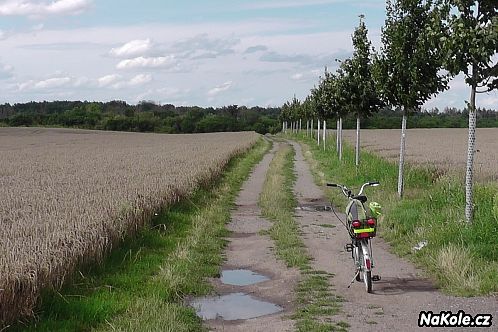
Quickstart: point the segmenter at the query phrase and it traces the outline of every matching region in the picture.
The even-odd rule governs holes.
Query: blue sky
[[[195,1],[145,0],[139,1],[111,0],[0,0],[0,103],[38,100],[90,100],[105,101],[118,99],[133,103],[144,100],[181,105],[217,106],[228,104],[273,106],[280,105],[295,94],[300,98],[305,97],[327,65],[333,71],[336,65],[334,58],[346,58],[352,53],[351,34],[358,21],[358,14],[364,14],[373,44],[378,48],[385,13],[383,0],[323,0],[231,1],[223,0]],[[469,92],[460,77],[451,82],[452,88],[427,103],[427,107],[463,106]],[[497,93],[479,96],[478,102],[481,106],[498,107]]]

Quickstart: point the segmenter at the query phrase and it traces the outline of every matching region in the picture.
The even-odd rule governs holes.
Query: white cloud
[[[13,75],[13,68],[12,66],[0,63],[0,80],[5,79],[11,78]]]
[[[233,83],[232,81],[228,81],[216,87],[215,87],[208,91],[207,95],[211,97],[215,96],[222,92],[229,90],[232,87]]]
[[[106,87],[112,84],[117,82],[120,78],[120,76],[115,74],[110,74],[112,75],[106,75],[101,77],[97,79],[98,86],[101,87]]]
[[[130,86],[134,86],[146,84],[152,80],[152,75],[148,74],[139,74],[134,77],[128,82]]]
[[[36,81],[32,80],[22,83],[18,84],[19,91],[30,90],[45,90],[57,88],[65,86],[69,84],[73,80],[69,77],[53,77],[55,78],[44,79],[46,80]]]
[[[149,51],[152,47],[152,43],[150,39],[143,40],[133,40],[125,44],[120,47],[111,49],[110,54],[117,57],[131,57],[136,56],[143,55]]]
[[[297,74],[293,74],[291,77],[292,80],[300,80],[305,76],[301,73],[295,73]]]
[[[19,0],[9,0],[0,4],[0,16],[22,16],[37,17],[49,15],[57,15],[78,14],[88,9],[91,3],[91,0],[58,0],[50,2],[39,2]]]
[[[172,54],[168,56],[160,57],[143,57],[141,56],[136,58],[123,60],[117,64],[116,68],[121,69],[144,68],[153,68],[168,67],[172,67],[177,64],[175,58]]]
[[[498,96],[496,95],[489,95],[481,97],[480,103],[481,104],[477,106],[480,106],[488,108],[498,109]]]
[[[38,24],[37,24],[33,26],[32,25],[32,30],[35,31],[39,31],[43,30],[44,26],[44,24],[42,23]]]
[[[56,78],[52,78],[45,80],[37,82],[34,84],[34,88],[39,89],[47,89],[59,87],[63,86],[71,82],[71,78],[67,77],[58,77]]]

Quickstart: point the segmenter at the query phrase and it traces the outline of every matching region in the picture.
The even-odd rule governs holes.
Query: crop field
[[[105,132],[63,129],[15,128],[0,128],[0,258],[0,323],[31,315],[41,290],[45,287],[59,287],[78,265],[97,262],[118,240],[140,228],[155,213],[162,207],[190,193],[200,184],[208,181],[220,173],[231,157],[247,149],[255,143],[259,136],[253,132],[182,135],[169,135]]]
[[[468,130],[464,128],[445,128],[443,129],[408,129],[406,140],[406,160],[412,164],[431,165],[443,170],[455,172],[460,175],[464,174],[466,165]],[[498,128],[477,128],[476,141],[475,175],[477,180],[486,181],[498,181]],[[394,161],[399,160],[400,130],[388,129],[377,129],[373,130],[361,130],[361,147]],[[350,144],[354,144],[356,137],[356,130],[344,130],[344,136]]]

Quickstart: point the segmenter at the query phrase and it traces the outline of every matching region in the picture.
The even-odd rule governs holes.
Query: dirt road
[[[294,305],[294,295],[293,291],[299,278],[299,272],[294,269],[289,269],[280,261],[276,259],[272,249],[274,244],[268,235],[261,235],[261,231],[270,228],[271,223],[260,216],[261,212],[258,206],[258,199],[263,187],[265,176],[275,152],[281,146],[276,142],[273,148],[258,165],[244,185],[236,201],[236,208],[232,214],[232,222],[227,226],[232,233],[228,239],[229,244],[225,252],[226,262],[222,269],[223,271],[248,270],[259,274],[268,278],[268,280],[244,286],[224,284],[221,279],[212,279],[218,295],[237,294],[249,295],[256,300],[278,305],[282,311],[273,314],[247,319],[224,320],[221,316],[205,322],[207,326],[216,331],[294,331],[294,323],[289,317],[293,311]],[[261,306],[258,302],[253,305],[257,308],[249,308],[246,303],[241,304],[237,302],[227,304],[229,305],[245,307],[241,315],[252,314],[252,310],[256,309],[255,316]],[[233,308],[225,308],[224,314],[229,315]]]
[[[329,211],[324,211],[322,207],[331,205],[325,198],[322,188],[315,185],[308,163],[304,160],[301,145],[291,142],[296,152],[294,168],[297,176],[294,189],[298,204],[295,215],[301,229],[304,242],[313,259],[312,268],[334,274],[330,284],[335,294],[345,299],[341,312],[331,317],[332,321],[346,321],[350,326],[348,331],[419,331],[417,324],[420,311],[451,311],[455,313],[462,309],[468,314],[488,313],[496,317],[498,306],[497,297],[461,298],[444,295],[435,288],[430,280],[424,278],[422,273],[411,264],[390,253],[388,245],[378,237],[373,242],[375,266],[375,274],[381,274],[382,280],[373,284],[373,294],[366,294],[363,283],[356,282],[348,289],[349,284],[354,275],[350,253],[345,252],[344,245],[349,242],[349,236],[339,220]],[[265,281],[247,285],[228,285],[221,279],[212,280],[219,295],[247,295],[256,300],[278,305],[280,311],[252,318],[227,320],[217,316],[205,321],[208,327],[217,331],[294,331],[294,324],[290,317],[296,307],[294,290],[300,278],[299,271],[286,268],[284,264],[276,259],[272,249],[274,245],[271,239],[260,231],[270,228],[271,223],[260,216],[261,212],[257,203],[270,162],[281,143],[275,143],[273,150],[264,157],[243,187],[237,199],[237,206],[232,215],[232,221],[228,228],[232,231],[226,253],[226,262],[222,270],[227,271],[245,269],[269,278]],[[233,310],[222,314],[227,316],[244,304],[232,302]],[[487,331],[498,330],[495,322]],[[342,213],[337,212],[340,218],[345,219]],[[465,331],[458,327],[455,331]],[[246,308],[246,314],[252,309]]]
[[[457,312],[462,309],[468,314],[488,313],[496,317],[498,309],[498,297],[461,298],[444,295],[435,288],[431,281],[422,276],[422,272],[409,263],[389,252],[389,246],[381,238],[376,238],[373,243],[375,266],[375,274],[381,274],[382,280],[373,284],[373,294],[366,294],[363,283],[356,282],[348,289],[347,287],[354,275],[351,254],[344,251],[344,245],[349,242],[349,236],[340,221],[330,212],[311,211],[310,204],[319,206],[328,205],[321,188],[314,184],[308,163],[305,161],[300,144],[292,143],[296,153],[295,168],[297,176],[295,192],[300,208],[296,212],[296,217],[302,228],[305,243],[314,259],[314,268],[335,274],[333,281],[336,294],[342,296],[346,301],[343,305],[342,319],[350,324],[349,331],[412,331],[421,330],[417,325],[419,312],[430,310],[434,312],[447,311]],[[496,323],[489,330],[498,330]],[[345,220],[344,214],[338,213],[339,217]],[[318,225],[331,225],[332,227],[323,227]],[[461,327],[455,330],[462,331]]]

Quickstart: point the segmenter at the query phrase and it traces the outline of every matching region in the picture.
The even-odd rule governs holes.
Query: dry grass
[[[219,174],[232,156],[250,147],[259,137],[253,133],[232,133],[185,135],[167,135],[120,133],[60,129],[0,128],[0,203],[0,301],[0,322],[6,322],[24,316],[30,316],[43,287],[59,287],[79,264],[97,262],[117,241],[139,228],[148,221],[150,216],[163,206],[191,193],[198,185]]]
[[[407,160],[412,163],[433,166],[440,169],[456,172],[460,175],[464,174],[466,165],[468,130],[464,128],[447,128],[439,129],[411,129],[407,130],[406,146]],[[484,181],[498,181],[498,128],[478,128],[476,135],[476,146],[477,150],[475,162],[476,179]],[[361,130],[361,145],[369,150],[389,159],[397,161],[399,158],[400,130],[390,129]],[[344,137],[352,144],[355,140],[355,130],[344,130]]]

